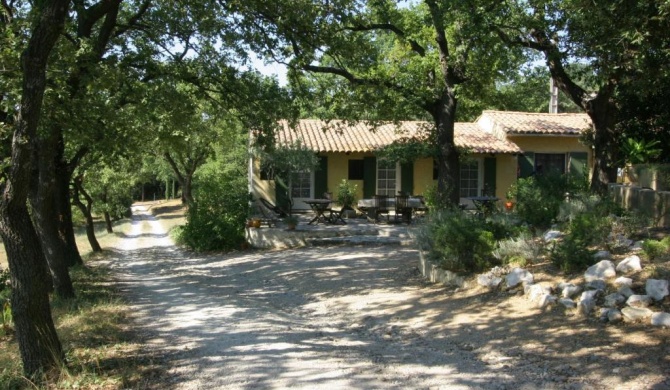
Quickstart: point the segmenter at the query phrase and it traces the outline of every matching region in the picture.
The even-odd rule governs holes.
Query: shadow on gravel
[[[613,327],[599,323],[569,318],[556,309],[540,315],[538,311],[515,312],[511,304],[504,316],[490,318],[490,312],[499,311],[514,297],[486,293],[457,299],[448,289],[424,283],[416,269],[416,253],[410,248],[362,247],[313,248],[279,251],[253,251],[228,254],[191,254],[174,247],[155,247],[133,251],[112,251],[109,258],[122,276],[119,288],[131,295],[139,326],[156,347],[164,351],[176,374],[171,385],[206,377],[207,387],[264,388],[293,387],[374,388],[442,387],[481,388],[572,388],[621,386],[649,372],[658,375],[643,388],[670,388],[670,384],[657,377],[670,378],[669,332],[628,325]],[[377,300],[368,296],[383,291]],[[642,349],[637,341],[647,340]]]

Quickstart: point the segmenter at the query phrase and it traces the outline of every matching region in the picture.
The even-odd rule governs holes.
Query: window
[[[348,180],[364,180],[364,160],[348,160]]]
[[[535,174],[540,175],[550,172],[557,172],[563,174],[565,173],[566,163],[566,158],[564,153],[558,154],[536,153],[535,156]]]
[[[461,161],[460,168],[460,197],[462,198],[466,197],[479,196],[479,160],[471,160],[469,161]]]
[[[384,195],[395,196],[396,192],[397,174],[398,171],[395,162],[389,162],[382,160],[378,160],[377,173],[377,194]]]
[[[312,172],[305,171],[303,172],[296,172],[292,174],[291,179],[292,190],[291,193],[292,198],[311,198]]]

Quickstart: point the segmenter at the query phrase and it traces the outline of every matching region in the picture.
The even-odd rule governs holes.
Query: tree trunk
[[[22,77],[22,94],[19,111],[15,124],[12,148],[11,164],[5,178],[0,199],[0,232],[5,246],[10,267],[12,290],[12,312],[25,375],[32,378],[62,364],[64,358],[51,315],[48,296],[48,273],[45,259],[27,208],[27,200],[30,187],[31,159],[36,146],[35,139],[40,118],[46,79],[46,67],[49,56],[62,30],[67,13],[69,0],[53,0],[36,4],[36,20],[28,44],[21,57]]]
[[[36,184],[32,189],[30,198],[32,209],[32,215],[35,221],[35,227],[41,243],[43,251],[53,278],[53,287],[58,297],[65,299],[72,299],[75,295],[69,272],[65,237],[60,234],[58,221],[60,216],[57,211],[56,186],[56,165],[57,135],[53,136],[56,131],[51,127],[51,133],[38,137],[35,161],[37,161]]]
[[[95,235],[95,228],[91,210],[93,201],[89,194],[85,191],[82,185],[82,178],[78,176],[74,181],[75,192],[73,198],[73,203],[80,209],[86,220],[86,231],[88,240],[93,252],[101,252],[102,249]],[[87,203],[86,205],[82,202],[79,196],[79,192],[83,195]]]
[[[455,97],[446,92],[444,98],[438,103],[436,103],[436,111],[433,115],[437,130],[436,135],[438,147],[437,165],[438,175],[438,201],[442,205],[448,207],[456,207],[460,202],[460,167],[459,152],[455,144],[454,139],[456,101]]]
[[[104,211],[104,214],[103,212],[106,228],[107,233],[113,233],[113,229],[111,217],[108,211]]]
[[[189,204],[193,203],[192,188],[192,176],[188,175],[183,177],[183,181],[180,180],[180,184],[182,188],[182,203],[185,204]]]
[[[588,102],[585,106],[587,113],[593,122],[594,136],[593,140],[594,152],[594,163],[592,173],[591,190],[599,194],[606,195],[609,183],[615,183],[617,178],[618,146],[617,146],[619,135],[616,133],[615,128],[617,109],[611,99],[611,93],[607,93],[606,87],[602,87],[596,98]]]
[[[60,365],[64,358],[61,345],[55,329],[52,317],[48,294],[51,284],[51,279],[38,237],[31,222],[25,202],[21,203],[13,202],[3,208],[0,232],[6,249],[11,275],[11,308],[16,330],[16,335],[22,360],[24,372],[30,378],[39,373]]]
[[[70,184],[74,167],[71,167],[65,160],[65,145],[62,128],[58,128],[58,140],[56,160],[56,173],[54,193],[55,193],[56,210],[58,217],[58,229],[59,233],[63,238],[65,245],[65,249],[66,263],[69,267],[77,265],[84,265],[77,246],[72,218],[72,212],[70,198]],[[87,153],[80,150],[75,155],[74,160],[78,161]],[[88,150],[88,148],[83,148],[83,150]]]

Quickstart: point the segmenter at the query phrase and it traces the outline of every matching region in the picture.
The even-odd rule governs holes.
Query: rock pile
[[[664,279],[646,279],[643,291],[633,291],[633,280],[629,277],[617,275],[634,273],[642,269],[640,258],[636,255],[629,256],[615,265],[610,259],[611,255],[602,251],[595,258],[601,260],[587,269],[584,275],[584,283],[578,285],[563,282],[553,286],[534,282],[533,274],[522,268],[507,269],[502,267],[495,267],[490,271],[477,277],[478,284],[492,290],[499,289],[510,291],[522,290],[530,302],[537,307],[544,308],[553,305],[558,305],[585,317],[596,315],[603,321],[613,323],[624,321],[645,321],[654,326],[670,327],[670,313],[658,311],[664,301],[669,299],[669,281]]]

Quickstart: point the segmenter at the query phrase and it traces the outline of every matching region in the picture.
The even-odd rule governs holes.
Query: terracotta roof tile
[[[495,134],[498,138],[503,138],[505,134],[542,134],[565,135],[578,135],[591,126],[591,121],[587,114],[579,113],[563,113],[559,114],[539,113],[513,112],[501,111],[484,111],[476,122],[484,131]]]
[[[393,123],[385,123],[375,127],[363,121],[353,122],[338,120],[327,121],[306,119],[298,121],[295,128],[291,128],[288,121],[280,121],[280,128],[277,133],[277,140],[279,144],[287,145],[301,140],[304,145],[318,152],[371,152],[402,138],[420,135],[429,130],[432,125],[428,122],[414,121],[407,121],[401,122],[397,125]],[[522,153],[517,145],[509,141],[497,138],[491,134],[484,132],[475,123],[456,123],[455,134],[455,142],[457,146],[467,148],[476,153]]]

